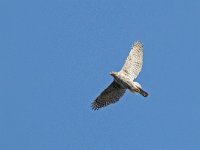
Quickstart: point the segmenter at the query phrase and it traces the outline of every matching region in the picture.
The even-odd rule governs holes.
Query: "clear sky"
[[[200,150],[200,98],[199,94],[200,58],[200,1],[172,0],[163,1],[159,0],[77,0],[31,0],[20,0],[16,1],[2,0],[0,4],[0,14],[1,18],[0,29],[0,130],[0,150],[134,150]],[[108,73],[112,71],[119,71],[123,64],[129,52],[131,44],[137,40],[144,42],[144,62],[143,69],[137,80],[149,94],[147,98],[127,92],[119,102],[98,111],[92,111],[90,107],[91,102],[114,80]]]

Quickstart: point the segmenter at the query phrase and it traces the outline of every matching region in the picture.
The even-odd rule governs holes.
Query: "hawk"
[[[91,106],[93,110],[97,110],[110,104],[112,104],[116,102],[123,96],[127,89],[132,92],[134,93],[138,93],[145,97],[149,96],[148,95],[148,93],[144,91],[139,83],[135,82],[134,81],[138,75],[142,68],[143,58],[143,45],[141,42],[137,41],[132,45],[132,47],[128,56],[122,68],[119,72],[113,72],[115,71],[110,72],[110,74],[114,79],[112,83],[93,101]]]

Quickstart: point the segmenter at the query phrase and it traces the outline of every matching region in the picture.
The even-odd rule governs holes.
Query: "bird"
[[[113,82],[104,90],[100,94],[92,103],[91,106],[93,110],[97,110],[108,105],[115,103],[124,95],[127,89],[133,93],[138,93],[145,97],[149,96],[148,95],[148,93],[142,89],[141,85],[137,82],[135,82],[135,80],[140,72],[142,68],[143,62],[143,44],[139,41],[137,41],[133,43],[131,49],[127,58],[123,66],[120,71],[116,72],[115,71],[111,71],[109,74],[114,78]]]

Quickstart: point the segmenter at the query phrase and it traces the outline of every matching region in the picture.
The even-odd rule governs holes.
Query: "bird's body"
[[[112,72],[111,74],[114,78],[115,81],[122,86],[122,87],[127,89],[128,87],[129,89],[132,84],[130,83],[132,82],[129,77],[119,72],[114,73],[116,72]]]
[[[116,72],[112,72],[111,75],[114,77],[114,81],[118,83],[121,87],[125,89],[129,89],[130,91],[134,93],[137,92],[143,95],[145,97],[149,94],[145,93],[147,94],[143,94],[144,91],[142,91],[141,86],[139,83],[135,82],[132,81],[128,76],[123,74],[124,73],[118,72],[120,73]],[[141,90],[141,93],[140,92]]]
[[[120,71],[118,72],[111,72],[110,75],[114,77],[114,81],[100,94],[92,104],[92,108],[95,110],[97,110],[102,107],[109,105],[109,104],[117,102],[124,94],[127,88],[128,89],[134,93],[139,93],[145,97],[149,96],[148,95],[148,93],[142,90],[142,88],[140,84],[136,82],[133,81],[138,75],[141,70],[142,66],[143,56],[143,45],[139,42],[135,42],[128,56],[124,65]]]

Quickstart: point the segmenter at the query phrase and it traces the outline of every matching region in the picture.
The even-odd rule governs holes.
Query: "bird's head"
[[[114,77],[115,77],[119,74],[117,72],[111,71],[109,74]]]

